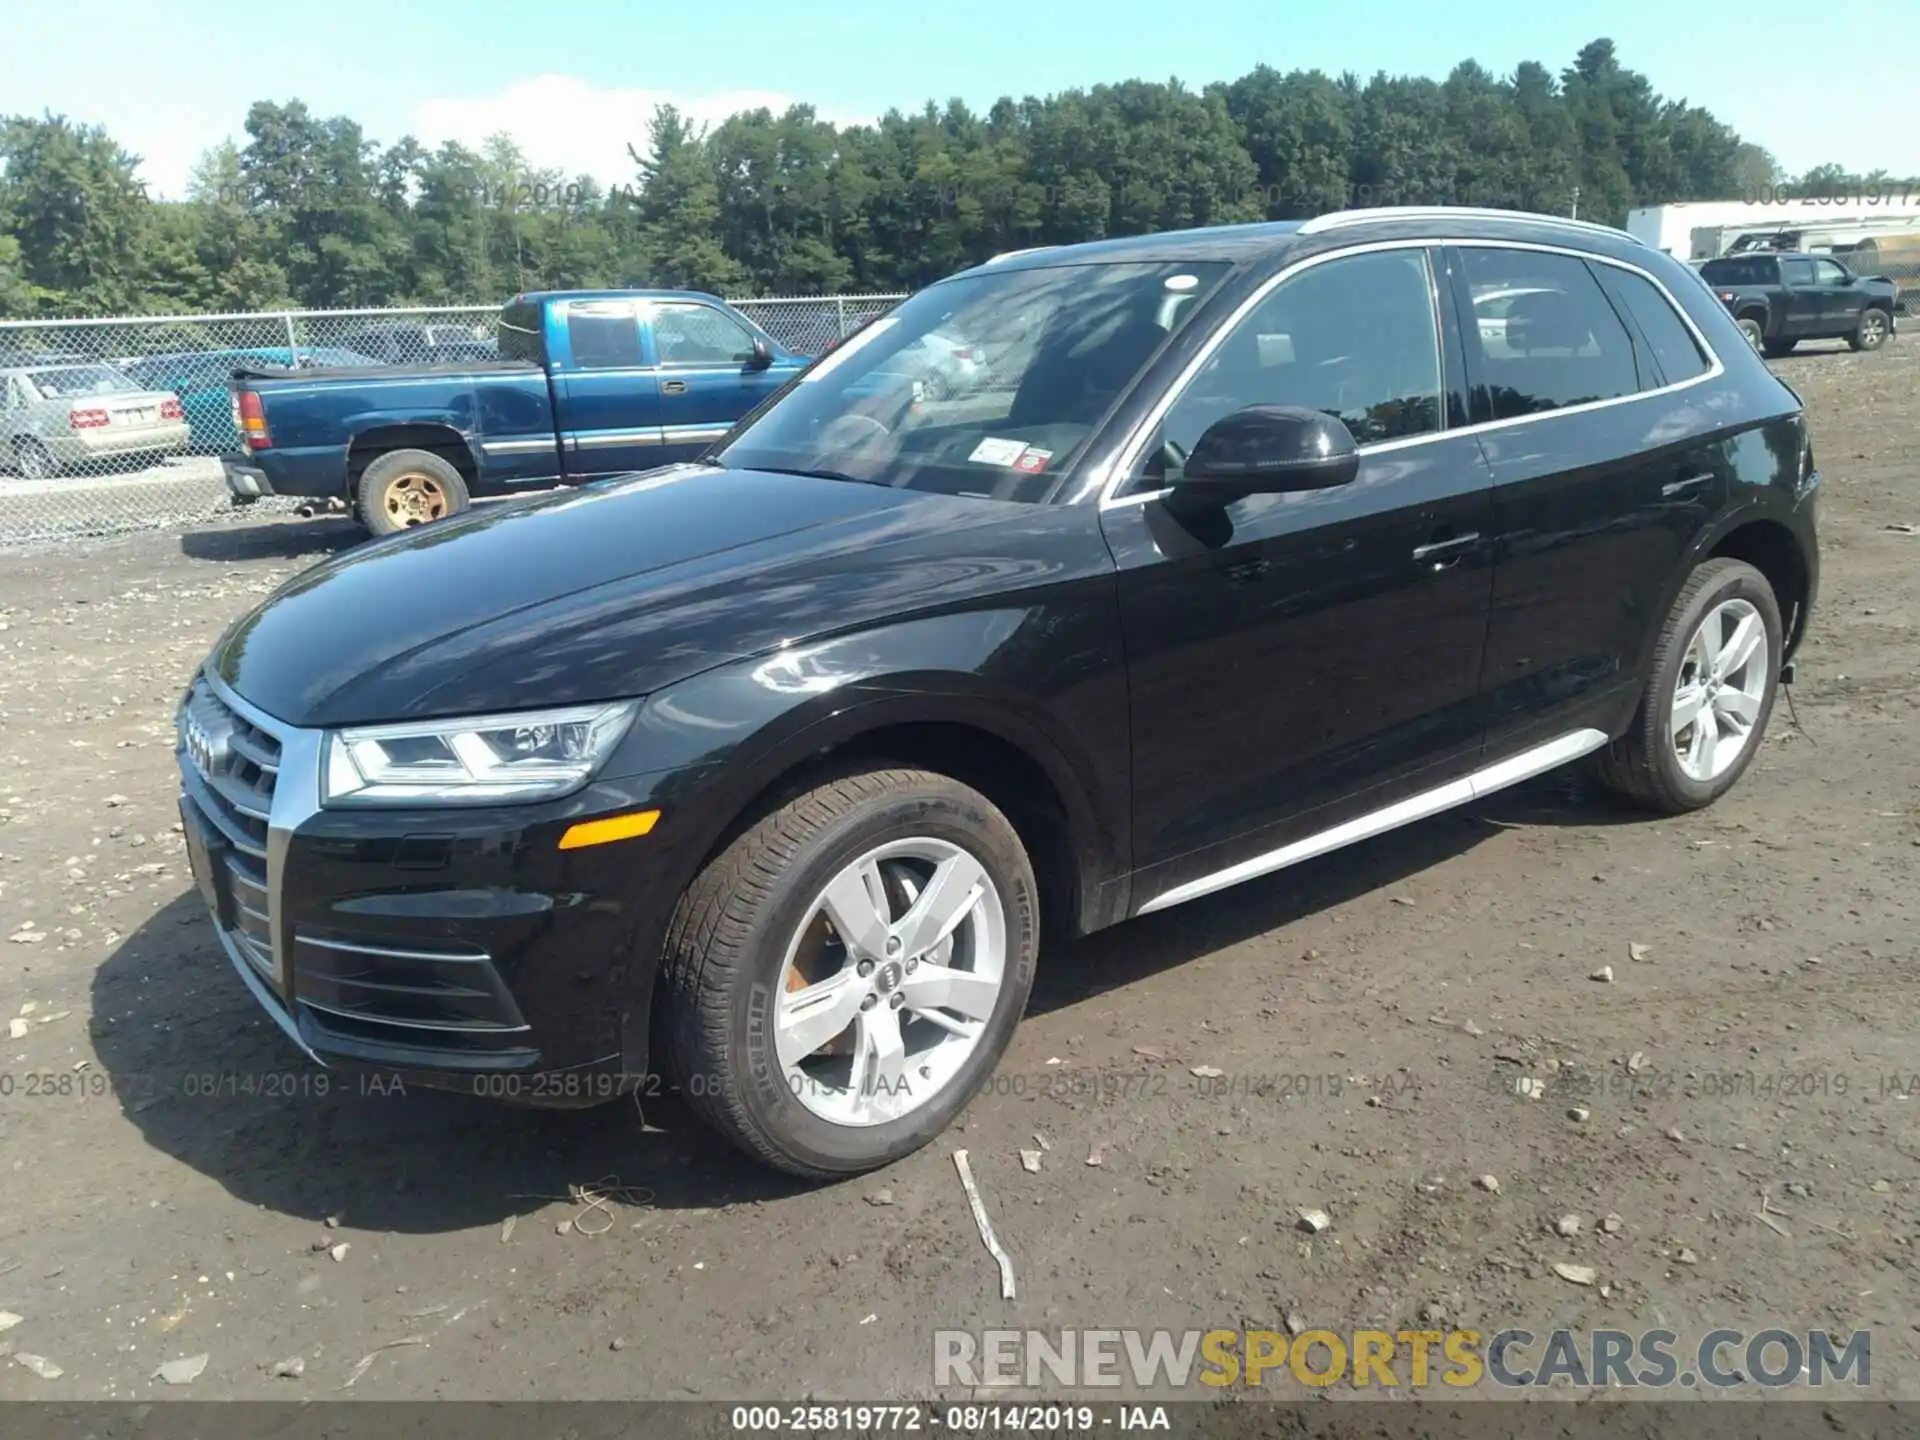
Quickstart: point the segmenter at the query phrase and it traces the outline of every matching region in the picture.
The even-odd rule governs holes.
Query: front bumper
[[[535,1105],[572,1108],[612,1099],[639,1084],[646,1070],[644,987],[652,967],[630,974],[631,938],[644,906],[657,905],[627,843],[562,852],[557,837],[575,821],[627,807],[625,791],[603,785],[551,804],[426,811],[323,809],[319,802],[322,733],[290,727],[248,705],[216,679],[203,675],[188,698],[180,748],[181,811],[194,873],[226,954],[257,1001],[295,1044],[323,1066],[389,1072],[408,1081]]]

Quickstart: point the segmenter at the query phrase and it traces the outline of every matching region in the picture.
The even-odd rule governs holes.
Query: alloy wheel
[[[1765,621],[1750,601],[1731,597],[1710,610],[1689,640],[1672,695],[1669,735],[1680,769],[1693,781],[1709,784],[1733,766],[1751,743],[1771,679],[1772,663]]]
[[[1008,924],[1003,900],[979,859],[948,840],[914,836],[875,847],[839,871],[816,897],[788,946],[780,972],[773,1022],[776,1055],[791,1093],[808,1111],[834,1124],[861,1128],[894,1121],[926,1104],[952,1083],[978,1046],[998,1003],[1007,960]]]

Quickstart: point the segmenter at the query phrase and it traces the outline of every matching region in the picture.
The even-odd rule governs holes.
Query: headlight
[[[522,801],[557,798],[583,786],[621,741],[631,723],[639,702],[631,702],[484,717],[344,729],[328,736],[322,789],[325,803],[455,804],[505,800]]]

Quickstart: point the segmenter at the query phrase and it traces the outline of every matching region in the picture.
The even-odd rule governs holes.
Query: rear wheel
[[[31,437],[19,437],[13,443],[13,455],[15,467],[21,478],[29,480],[41,480],[51,478],[55,472],[55,464],[50,454],[39,441]]]
[[[1779,605],[1764,575],[1746,562],[1720,557],[1701,564],[1684,584],[1657,642],[1642,702],[1631,729],[1602,755],[1601,776],[1610,787],[1641,806],[1664,814],[1678,814],[1708,806],[1735,785],[1757,750],[1773,705],[1783,647]]]
[[[1887,312],[1874,308],[1867,308],[1861,313],[1854,332],[1847,340],[1851,349],[1857,352],[1878,349],[1885,341],[1889,332]]]
[[[1762,350],[1764,346],[1764,331],[1760,320],[1750,315],[1737,319],[1738,328],[1756,350]]]
[[[979,1089],[1001,1056],[1026,1005],[1037,951],[1038,913],[1031,865],[1012,825],[987,798],[947,776],[887,768],[831,777],[762,818],[713,859],[684,893],[668,929],[663,978],[668,1068],[697,1113],[738,1148],[777,1168],[814,1179],[850,1175],[891,1163],[935,1138]]]
[[[470,495],[464,479],[455,467],[440,456],[425,450],[405,449],[382,454],[367,466],[357,486],[357,515],[363,525],[375,536],[384,536],[461,513],[470,507]]]

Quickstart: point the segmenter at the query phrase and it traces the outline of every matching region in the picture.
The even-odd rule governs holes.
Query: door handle
[[[1662,497],[1670,498],[1694,491],[1710,483],[1715,478],[1711,471],[1683,477],[1662,486]]]
[[[684,394],[687,389],[687,383],[683,380],[667,380],[662,383],[663,393],[670,395]]]
[[[1412,556],[1416,562],[1432,562],[1435,569],[1444,568],[1458,562],[1460,556],[1480,542],[1479,532],[1469,532],[1421,545],[1413,549]]]

